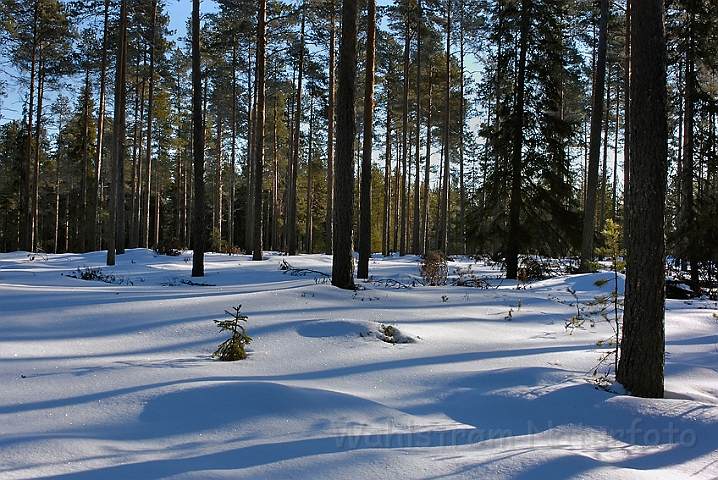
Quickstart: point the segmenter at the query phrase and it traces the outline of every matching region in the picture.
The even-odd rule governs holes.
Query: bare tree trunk
[[[40,13],[39,2],[35,2],[33,13],[33,37],[31,49],[30,88],[28,98],[27,127],[27,132],[26,155],[24,172],[24,183],[21,198],[21,227],[20,241],[22,248],[28,251],[33,251],[33,220],[31,194],[32,187],[33,131],[33,122],[38,53],[38,33]],[[36,144],[34,148],[40,148]]]
[[[368,267],[371,254],[372,228],[371,214],[372,194],[372,149],[374,110],[374,94],[376,15],[376,0],[368,0],[367,11],[367,31],[364,102],[364,124],[360,195],[359,249],[359,258],[357,273],[357,278],[368,278]]]
[[[519,54],[514,111],[514,127],[510,169],[511,169],[511,196],[509,204],[509,216],[508,237],[506,251],[506,279],[516,279],[518,272],[518,260],[520,240],[520,218],[522,187],[522,176],[523,172],[522,163],[524,104],[526,68],[526,61],[530,20],[531,0],[522,0],[520,24]]]
[[[312,167],[313,155],[314,129],[314,94],[312,93],[310,100],[309,129],[307,151],[307,177],[305,221],[305,242],[304,249],[306,253],[312,253],[313,238],[312,237],[313,226],[312,209],[313,206],[312,201],[313,197],[312,192],[313,188],[312,179],[313,171]]]
[[[422,19],[421,1],[419,0],[417,7],[417,19],[416,26],[417,44],[416,63],[417,67],[416,84],[416,127],[415,158],[414,203],[413,209],[412,253],[417,254],[423,253],[420,247],[420,230],[421,226],[420,201],[420,194],[421,178],[420,174],[421,158],[420,152],[421,148],[421,41]]]
[[[437,249],[445,253],[449,254],[449,236],[448,232],[449,224],[449,190],[451,185],[450,178],[450,110],[451,92],[450,94],[451,80],[450,66],[451,50],[451,0],[447,0],[446,52],[445,105],[443,159],[443,181],[441,189],[440,216],[440,223],[437,244]]]
[[[288,244],[288,251],[289,255],[297,255],[297,183],[300,147],[301,123],[301,109],[303,81],[305,38],[306,5],[303,2],[302,11],[300,45],[297,83],[294,133],[293,140],[294,144],[291,162],[291,173],[288,186],[288,213],[285,227]]]
[[[97,142],[95,162],[95,191],[93,197],[91,229],[92,248],[101,248],[101,243],[98,237],[100,218],[99,220],[99,205],[102,194],[102,185],[101,181],[102,165],[102,155],[104,136],[106,81],[108,39],[109,17],[109,8],[110,0],[105,0],[104,10],[102,56],[100,70],[100,84],[99,101],[98,124]]]
[[[205,245],[204,232],[204,157],[205,139],[203,109],[203,94],[200,45],[200,0],[193,0],[192,23],[192,74],[193,96],[192,103],[193,137],[194,178],[193,237],[192,241],[193,253],[192,277],[204,277],[204,249]]]
[[[590,271],[590,265],[594,257],[594,240],[596,224],[596,212],[597,190],[602,121],[605,90],[606,62],[608,11],[608,0],[601,0],[601,11],[599,25],[598,56],[596,66],[596,72],[593,92],[589,148],[587,176],[587,184],[584,211],[584,216],[581,255],[581,264],[578,271],[585,272]]]
[[[400,256],[406,255],[407,227],[407,178],[408,156],[408,132],[409,128],[408,124],[409,108],[409,73],[410,51],[410,26],[408,4],[405,14],[405,34],[403,76],[402,142],[401,163],[401,177],[399,191],[400,198],[399,241],[399,248]]]
[[[153,9],[152,18],[152,32],[149,41],[150,63],[148,93],[147,132],[147,154],[145,175],[147,184],[144,209],[145,213],[145,222],[144,229],[145,231],[144,244],[145,248],[150,248],[150,204],[152,181],[151,183],[152,171],[151,165],[152,161],[152,144],[153,126],[154,104],[154,87],[155,65],[156,20],[157,8],[157,0],[153,0],[152,5]]]
[[[631,3],[631,36],[632,66],[630,87],[631,91],[631,153],[628,216],[631,221],[627,241],[627,261],[623,334],[617,379],[633,395],[641,397],[662,398],[664,394],[665,324],[665,246],[664,242],[667,159],[666,66],[666,51],[663,16],[664,6],[662,0],[644,0]]]
[[[384,202],[382,252],[385,256],[389,254],[391,216],[391,139],[392,125],[391,92],[390,87],[387,87],[386,126],[385,153],[384,184]]]
[[[327,158],[327,184],[326,227],[326,246],[325,248],[327,256],[333,254],[333,218],[334,196],[334,139],[335,117],[335,50],[336,30],[335,7],[334,0],[331,0],[330,4],[331,12],[330,22],[329,67],[328,106]]]
[[[43,61],[40,53],[40,58],[38,72],[37,105],[37,112],[35,135],[34,163],[32,208],[31,237],[32,251],[36,252],[38,248],[39,226],[39,185],[40,163],[40,148],[44,90],[45,83]]]
[[[257,92],[255,114],[254,181],[255,200],[254,198],[253,261],[259,261],[263,259],[263,221],[262,216],[264,153],[265,146],[264,141],[265,137],[266,99],[265,87],[266,77],[266,0],[260,0],[258,12],[256,64],[255,80]]]
[[[429,220],[430,204],[429,206],[430,190],[431,158],[431,140],[432,118],[432,110],[433,106],[432,102],[433,88],[433,67],[430,62],[429,69],[429,82],[427,98],[428,102],[427,109],[426,144],[426,165],[424,173],[423,211],[422,248],[421,254],[426,254],[429,249]]]
[[[343,207],[334,211],[334,251],[332,267],[332,284],[343,289],[354,289],[353,270],[353,250],[352,233],[354,209],[353,161],[354,141],[356,130],[354,97],[357,66],[358,6],[356,0],[344,0],[342,8],[342,28],[339,52],[339,83],[337,97],[337,132],[336,155],[336,201]]]

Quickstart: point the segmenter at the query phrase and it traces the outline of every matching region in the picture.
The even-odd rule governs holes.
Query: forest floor
[[[610,322],[589,313],[588,303],[613,289],[612,272],[557,277],[526,284],[503,280],[495,267],[464,258],[449,263],[450,278],[456,279],[456,267],[470,267],[486,288],[419,285],[420,257],[374,257],[369,264],[373,282],[358,281],[358,291],[339,290],[327,282],[332,257],[321,255],[284,256],[270,253],[259,263],[244,255],[205,254],[205,277],[191,278],[191,251],[172,257],[137,248],[117,257],[117,266],[105,267],[105,252],[31,256],[21,251],[0,256],[0,478],[39,478],[194,478],[532,478],[635,479],[718,478],[718,304],[706,299],[666,301],[666,399],[639,399],[621,393],[620,384],[599,388],[596,382],[612,363],[598,360],[613,348],[598,345],[614,336]],[[225,363],[210,356],[228,336],[214,325],[240,304],[251,341],[247,360]]]

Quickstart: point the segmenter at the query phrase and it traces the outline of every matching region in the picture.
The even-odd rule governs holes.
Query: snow
[[[554,278],[526,285],[499,279],[499,271],[466,258],[450,263],[450,271],[471,266],[492,288],[418,285],[419,257],[373,257],[369,266],[374,282],[360,282],[357,292],[335,289],[318,272],[300,276],[279,269],[285,259],[294,268],[330,273],[331,257],[320,255],[285,256],[269,253],[261,263],[247,256],[206,254],[204,278],[191,278],[191,251],[173,257],[135,248],[117,257],[117,266],[105,267],[106,252],[33,256],[23,252],[0,254],[0,478],[33,478],[381,478],[616,478],[718,478],[718,304],[707,300],[666,301],[666,399],[641,399],[597,389],[592,373],[605,349],[595,344],[612,336],[610,324],[598,318],[572,330],[564,326],[576,312],[574,293],[582,303],[611,291],[613,282],[599,289],[594,281],[612,277],[610,272]],[[223,363],[210,356],[226,337],[213,323],[237,306],[248,316],[249,359]],[[114,284],[72,278],[92,269],[115,280]],[[396,328],[396,345],[382,341],[382,325]]]

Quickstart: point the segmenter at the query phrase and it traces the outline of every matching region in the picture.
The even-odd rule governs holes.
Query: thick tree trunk
[[[343,289],[354,289],[353,268],[354,263],[352,233],[354,210],[354,180],[353,176],[354,144],[356,130],[354,96],[357,67],[358,6],[356,0],[344,0],[342,10],[342,26],[339,55],[337,106],[337,132],[335,173],[336,177],[336,202],[343,207],[334,211],[334,251],[332,269],[332,284]]]
[[[665,305],[665,255],[664,234],[667,161],[666,78],[666,53],[663,17],[663,2],[659,0],[643,0],[632,3],[631,36],[632,51],[631,94],[631,153],[629,195],[627,210],[630,226],[627,242],[627,260],[623,333],[617,379],[635,396],[657,398],[663,397],[664,389],[665,329],[664,325]]]
[[[204,277],[204,250],[205,246],[204,227],[204,159],[205,138],[203,110],[203,93],[200,46],[200,0],[193,0],[192,23],[192,78],[193,92],[192,103],[193,137],[194,183],[194,198],[192,236],[193,260],[192,277]]]

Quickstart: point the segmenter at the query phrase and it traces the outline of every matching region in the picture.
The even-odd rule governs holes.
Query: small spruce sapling
[[[234,361],[247,358],[247,354],[245,350],[245,345],[249,344],[252,340],[246,333],[245,328],[238,322],[243,321],[248,322],[248,316],[240,314],[241,305],[233,307],[234,313],[225,310],[226,314],[233,317],[229,320],[214,320],[221,332],[228,331],[232,331],[232,337],[220,344],[218,348],[211,356],[216,357],[223,361]]]

